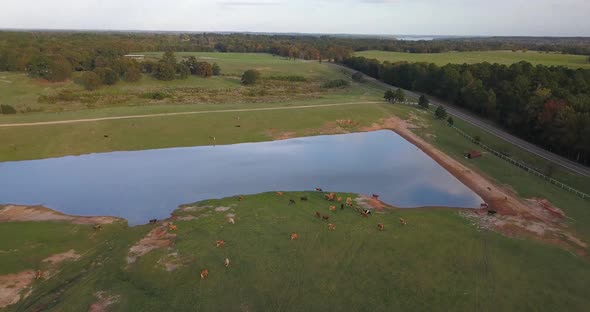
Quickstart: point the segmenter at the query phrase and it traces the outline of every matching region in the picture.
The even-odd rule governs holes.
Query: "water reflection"
[[[0,163],[0,175],[2,182],[0,189],[0,203],[41,204],[70,214],[91,215],[113,215],[128,219],[131,224],[144,223],[147,219],[167,217],[177,205],[205,199],[278,190],[312,190],[316,187],[343,192],[378,193],[384,201],[402,207],[433,206],[477,207],[481,199],[421,151],[391,131],[313,137],[271,142],[228,145],[95,154],[41,160]]]

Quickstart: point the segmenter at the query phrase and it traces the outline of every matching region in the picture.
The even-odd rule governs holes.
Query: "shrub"
[[[350,82],[346,80],[340,79],[336,79],[338,80],[331,80],[326,82],[321,85],[322,88],[342,88],[350,86]]]
[[[119,80],[119,76],[118,75],[113,69],[106,67],[101,67],[103,68],[99,68],[95,69],[95,73],[99,76],[102,83],[108,85],[112,85],[116,84]]]
[[[221,75],[221,70],[220,66],[216,63],[215,62],[212,66],[212,73],[214,76],[218,76]]]
[[[419,103],[418,103],[420,107],[427,109],[429,108],[429,100],[425,97],[427,96],[421,95],[419,99]]]
[[[100,77],[94,72],[88,71],[89,72],[84,72],[81,76],[79,80],[79,82],[85,89],[90,91],[98,89],[101,86],[102,82]]]
[[[16,114],[17,112],[15,108],[11,106],[6,104],[2,104],[1,106],[0,104],[0,113],[5,114]]]
[[[258,81],[260,77],[260,73],[256,70],[251,69],[244,72],[241,79],[243,85],[252,85],[256,83]]]
[[[357,82],[364,82],[365,80],[363,74],[359,72],[355,72],[352,76],[352,79]]]
[[[292,75],[284,75],[280,76],[272,76],[268,79],[281,81],[298,82],[306,82],[307,80],[308,79],[302,76]]]
[[[142,95],[142,97],[149,99],[158,100],[162,100],[166,98],[170,97],[170,95],[164,92],[158,91],[154,92],[149,92]]]
[[[441,119],[441,120],[447,117],[447,113],[445,108],[441,105],[439,105],[436,110],[435,112],[435,116],[437,119]]]
[[[447,123],[450,125],[454,125],[454,121],[452,117],[453,116],[449,116],[447,120]]]

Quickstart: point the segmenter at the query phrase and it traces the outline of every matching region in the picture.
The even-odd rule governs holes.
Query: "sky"
[[[467,35],[577,36],[590,36],[590,0],[278,0],[0,0],[0,28],[39,29],[153,30],[166,31],[236,31],[269,32],[326,33],[408,35]]]

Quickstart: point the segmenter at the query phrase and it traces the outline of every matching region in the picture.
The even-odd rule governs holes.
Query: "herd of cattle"
[[[346,198],[343,203],[343,198],[338,196],[334,193],[324,193],[324,199],[330,202],[340,202],[340,210],[344,210],[346,206],[351,207],[363,217],[368,218],[371,213],[371,209],[365,208],[360,208],[354,205],[353,199],[350,197]],[[329,221],[330,216],[321,214],[319,211],[316,211],[314,216],[324,221]],[[200,276],[201,280],[207,278],[209,274],[209,269],[206,268],[201,271]],[[218,248],[223,248],[226,243],[224,240],[216,240],[214,245]],[[169,223],[168,228],[169,231],[175,231],[179,228],[175,224]],[[336,231],[336,224],[332,223],[328,223],[328,231]],[[299,239],[299,233],[293,232],[290,236],[290,240],[295,240]],[[226,268],[230,267],[230,258],[225,258],[223,263]],[[384,231],[385,227],[383,223],[378,223],[376,228],[380,231]],[[329,209],[332,213],[337,211],[337,205],[330,205]],[[231,225],[237,223],[233,217],[228,217],[227,220]],[[292,205],[296,204],[296,200],[291,198],[288,203],[288,205]],[[407,223],[403,218],[399,218],[400,225],[406,225]],[[308,201],[308,197],[305,196],[300,197],[300,201]],[[158,220],[154,219],[150,220],[150,224],[156,224]],[[244,201],[244,196],[239,196],[236,198],[240,201]],[[283,191],[275,193],[280,197],[284,195]],[[322,188],[316,188],[316,191],[323,192]],[[373,194],[373,199],[378,199],[378,195]]]

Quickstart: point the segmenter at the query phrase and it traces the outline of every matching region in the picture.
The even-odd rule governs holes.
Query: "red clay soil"
[[[76,224],[110,224],[124,219],[113,217],[96,216],[96,217],[79,216],[67,215],[45,207],[39,206],[5,205],[4,208],[0,208],[0,223],[5,222],[39,221],[67,221]]]
[[[565,214],[546,200],[536,198],[525,200],[521,199],[512,191],[496,184],[482,174],[466,167],[456,160],[440,151],[414,133],[410,129],[418,127],[396,117],[390,117],[361,130],[372,131],[384,129],[392,130],[408,141],[415,145],[477,194],[489,205],[489,209],[497,210],[497,216],[487,216],[487,210],[477,209],[462,213],[470,213],[489,228],[506,235],[515,236],[525,235],[561,246],[583,256],[587,256],[587,244],[568,231],[565,221]]]

